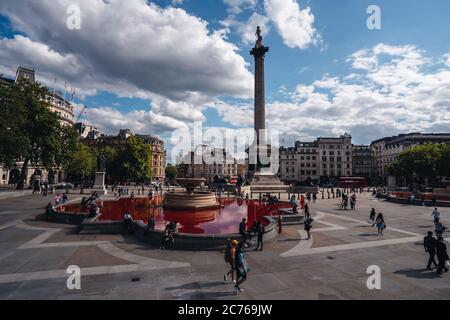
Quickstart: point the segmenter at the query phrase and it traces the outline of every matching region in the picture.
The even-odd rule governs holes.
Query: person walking
[[[235,276],[236,270],[235,257],[237,246],[239,242],[236,240],[227,239],[227,246],[225,251],[224,258],[225,262],[230,265],[230,270],[225,274],[224,275],[224,281],[228,283],[228,278],[231,274],[231,282],[236,283]]]
[[[247,242],[248,236],[247,229],[247,225],[246,227],[247,222],[245,218],[244,217],[239,225],[239,232],[241,236],[241,242],[245,244],[246,247],[250,246],[249,245]]]
[[[246,261],[243,249],[245,243],[241,242],[240,242],[237,247],[235,254],[236,274],[236,276],[235,293],[238,294],[243,291],[245,291],[240,287],[247,279],[247,274],[250,270],[250,269]]]
[[[369,223],[373,224],[372,225],[372,227],[376,225],[375,224],[376,212],[374,208],[373,207],[370,213],[369,219]]]
[[[429,254],[429,258],[426,270],[432,270],[434,269],[430,267],[432,263],[436,269],[438,265],[435,260],[436,251],[437,241],[433,236],[433,232],[432,231],[428,231],[427,235],[424,239],[424,241],[423,245],[424,245],[425,252]]]
[[[263,251],[263,236],[265,232],[265,228],[261,223],[258,219],[258,221],[256,227],[257,241],[257,245],[254,251],[258,251],[258,249],[261,251]]]
[[[437,274],[442,274],[443,272],[447,272],[450,270],[449,269],[446,265],[446,261],[450,259],[447,252],[447,248],[444,240],[443,237],[438,237],[438,239],[436,245],[436,253],[438,260]]]
[[[310,231],[312,227],[312,223],[314,220],[310,217],[309,217],[305,219],[304,227],[306,232],[307,232],[308,237],[307,240],[310,240],[311,238],[311,233]]]
[[[432,217],[433,215],[434,222],[435,224],[439,221],[440,217],[440,213],[436,207],[435,208],[431,214]]]
[[[435,222],[435,233],[437,237],[442,237],[444,232],[447,230],[447,226],[446,228],[438,219]]]
[[[378,230],[378,235],[383,235],[383,231],[386,227],[386,225],[383,214],[381,213],[379,213],[377,217],[375,222]]]
[[[304,211],[305,213],[305,218],[309,218],[310,216],[309,206],[306,202]]]

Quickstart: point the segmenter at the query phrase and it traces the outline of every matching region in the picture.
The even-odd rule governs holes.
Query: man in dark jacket
[[[259,220],[257,223],[256,231],[257,235],[257,245],[255,249],[253,250],[257,251],[258,250],[263,251],[263,237],[265,232],[265,228],[261,223]]]
[[[446,267],[445,263],[449,258],[447,251],[447,248],[445,243],[443,237],[438,237],[438,240],[436,246],[436,253],[438,260],[437,274],[442,274],[443,272],[447,272],[450,270]]]
[[[424,239],[423,245],[424,245],[425,252],[429,253],[429,258],[427,266],[427,270],[433,270],[433,268],[431,268],[431,264],[434,264],[435,269],[438,265],[435,260],[436,251],[437,241],[433,236],[433,232],[429,231],[427,235]]]

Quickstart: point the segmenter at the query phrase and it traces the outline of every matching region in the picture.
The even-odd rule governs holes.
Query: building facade
[[[152,153],[151,156],[152,178],[153,182],[162,182],[165,180],[166,152],[164,144],[164,141],[157,137],[146,135],[135,134],[129,129],[121,129],[118,135],[99,135],[94,127],[94,132],[86,132],[86,138],[82,140],[83,143],[91,147],[101,148],[107,146],[117,150],[122,151],[126,149],[128,138],[134,136],[141,138],[145,143],[151,146]],[[79,125],[78,127],[83,127],[83,125]],[[88,129],[91,126],[87,126]]]
[[[353,145],[353,159],[352,163],[353,171],[353,176],[358,177],[365,177],[369,181],[374,178],[374,170],[375,172],[374,162],[371,149],[369,145]]]
[[[225,149],[219,148],[215,148],[204,145],[196,147],[195,151],[191,151],[181,158],[177,160],[177,166],[180,177],[193,178],[205,178],[207,183],[213,182],[215,178],[226,179],[236,178],[239,176],[245,177],[247,173],[247,166],[244,160],[240,160],[236,159],[227,153]]]
[[[353,164],[353,160],[352,156],[353,152],[351,139],[350,135],[346,134],[342,136],[334,138],[327,138],[321,137],[312,142],[303,142],[299,141],[295,143],[295,147],[291,147],[287,148],[283,147],[280,148],[280,167],[279,176],[282,181],[289,183],[294,183],[308,181],[318,182],[321,181],[327,181],[332,178],[344,176],[352,176]]]
[[[397,158],[399,154],[421,144],[432,143],[450,143],[450,133],[410,133],[408,134],[402,134],[395,136],[387,137],[373,141],[370,146],[372,154],[374,171],[375,175],[383,180],[386,180],[388,173],[388,168],[393,164],[397,162]]]
[[[57,114],[60,124],[66,126],[74,126],[74,110],[73,105],[70,100],[67,100],[61,92],[49,89],[44,99],[48,104],[50,110]],[[49,171],[38,167],[28,166],[25,179],[25,185],[30,185],[33,176],[37,179],[51,183],[57,183],[63,180],[64,174],[61,168],[55,168]],[[19,81],[26,79],[32,83],[36,83],[36,74],[34,69],[29,67],[19,66],[14,79],[7,78],[0,74],[0,85],[10,86]],[[18,161],[10,167],[0,164],[0,184],[6,185],[9,184],[16,184],[17,176],[23,166],[23,162]]]

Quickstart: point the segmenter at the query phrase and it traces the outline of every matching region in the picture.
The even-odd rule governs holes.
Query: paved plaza
[[[308,241],[302,225],[284,226],[282,234],[272,241],[264,243],[264,252],[247,251],[246,257],[252,269],[242,287],[246,290],[236,297],[232,285],[223,282],[223,274],[227,271],[222,252],[163,251],[139,242],[132,236],[110,235],[77,235],[74,226],[50,223],[35,220],[36,215],[42,212],[50,197],[32,196],[0,201],[0,299],[358,299],[450,299],[450,273],[438,277],[434,271],[425,271],[427,258],[422,245],[423,238],[427,231],[434,228],[431,215],[432,208],[398,205],[375,199],[369,194],[358,195],[358,204],[356,212],[339,210],[337,199],[319,199],[316,204],[310,204],[314,220],[312,239]],[[372,207],[384,214],[388,228],[383,236],[378,236],[376,229],[366,223]],[[72,265],[82,267],[81,290],[68,290],[66,268]],[[366,283],[368,276],[366,268],[374,264],[381,268],[381,290],[368,290]],[[450,208],[441,210],[443,224],[450,225]]]

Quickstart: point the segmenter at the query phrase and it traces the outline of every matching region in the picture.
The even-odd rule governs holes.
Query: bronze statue
[[[106,163],[105,165],[106,159],[103,153],[104,152],[100,152],[97,161],[97,171],[100,172],[105,172],[106,168]]]
[[[257,40],[255,46],[256,47],[261,47],[263,45],[262,42],[263,39],[261,34],[261,30],[260,26],[257,26],[257,29],[255,34],[257,38]]]

